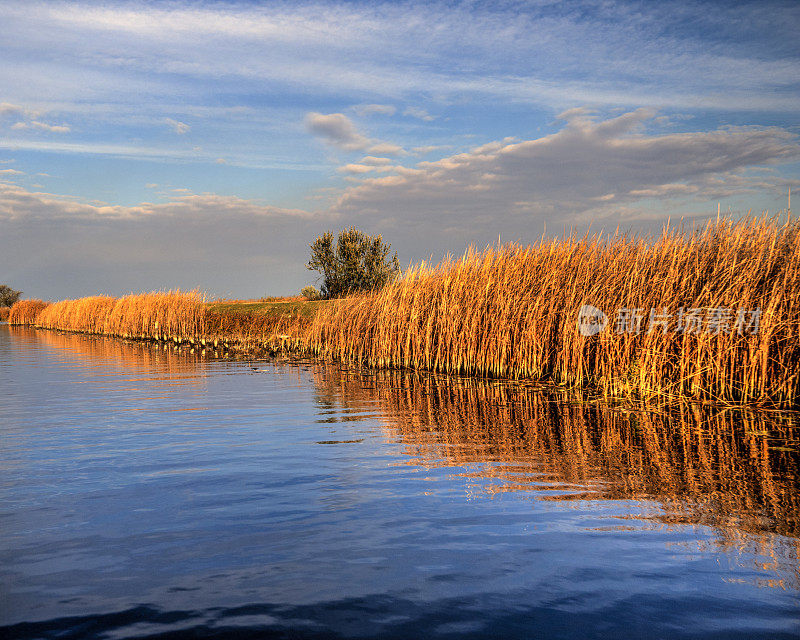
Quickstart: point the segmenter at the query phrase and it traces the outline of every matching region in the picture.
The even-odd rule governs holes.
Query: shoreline
[[[274,342],[265,341],[259,345],[256,341],[243,342],[236,338],[208,340],[190,338],[161,340],[156,337],[144,336],[127,336],[63,329],[57,329],[29,324],[14,324],[7,322],[0,322],[5,325],[64,335],[97,339],[109,339],[124,344],[169,348],[175,352],[232,361],[240,360],[307,362],[348,367],[357,372],[369,372],[368,375],[387,374],[411,374],[450,382],[469,383],[520,387],[561,396],[565,394],[576,403],[581,405],[598,403],[610,407],[617,406],[625,409],[661,412],[666,409],[674,410],[683,406],[764,413],[797,413],[800,409],[799,405],[785,406],[767,403],[748,403],[722,402],[687,396],[652,396],[647,398],[634,395],[608,395],[591,386],[570,386],[545,380],[495,377],[452,373],[423,369],[392,367],[377,367],[325,357],[310,349],[302,348],[284,341]]]
[[[723,406],[800,407],[800,223],[763,217],[734,221],[723,218],[696,232],[666,229],[658,237],[567,237],[530,246],[512,244],[467,251],[461,259],[449,258],[434,266],[419,264],[382,289],[318,303],[300,302],[276,309],[268,303],[210,304],[197,292],[157,292],[120,297],[98,296],[49,303],[25,299],[11,308],[10,323],[91,334],[267,356],[285,354],[314,357],[376,369],[416,370],[480,378],[530,381],[617,398],[663,403],[684,399]]]

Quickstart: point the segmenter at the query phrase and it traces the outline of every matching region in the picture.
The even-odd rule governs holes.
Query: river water
[[[797,414],[680,407],[634,411],[522,385],[359,370],[313,363],[228,361],[146,345],[0,325],[0,638],[648,638],[800,638],[800,500],[797,495],[800,431]]]

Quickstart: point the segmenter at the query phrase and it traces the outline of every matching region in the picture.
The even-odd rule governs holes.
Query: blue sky
[[[698,222],[715,213],[717,201],[735,214],[784,209],[788,188],[800,186],[800,48],[797,44],[800,8],[796,2],[571,2],[468,3],[22,2],[0,0],[0,265],[0,280],[37,297],[52,298],[195,286],[214,296],[252,297],[294,293],[315,279],[304,267],[309,243],[321,232],[355,225],[370,233],[382,233],[407,263],[501,240],[531,241],[570,228],[653,230],[672,217]]]

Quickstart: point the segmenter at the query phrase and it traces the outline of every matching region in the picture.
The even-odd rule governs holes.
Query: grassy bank
[[[379,291],[329,302],[307,302],[300,300],[206,303],[197,293],[134,294],[123,298],[92,297],[55,303],[32,314],[33,306],[11,308],[12,322],[116,336],[231,346],[244,350],[290,350],[374,367],[422,369],[453,374],[540,380],[614,396],[655,398],[685,397],[717,402],[795,406],[800,398],[800,226],[763,218],[736,222],[722,219],[693,234],[672,228],[653,238],[618,236],[569,237],[529,246],[508,245],[483,251],[470,250],[461,258],[412,268],[401,279]],[[583,336],[576,327],[578,312],[587,303],[607,313],[608,327],[595,335]],[[632,316],[623,324],[622,312]]]

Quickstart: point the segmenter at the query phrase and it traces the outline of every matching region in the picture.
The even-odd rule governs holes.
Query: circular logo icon
[[[577,327],[580,334],[587,337],[595,335],[604,330],[608,323],[608,319],[605,313],[601,310],[591,305],[583,305],[578,312]]]

